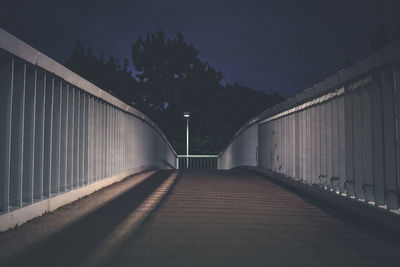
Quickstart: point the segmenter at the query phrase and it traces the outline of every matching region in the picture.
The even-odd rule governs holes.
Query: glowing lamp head
[[[189,118],[190,117],[190,113],[188,112],[184,112],[183,115],[185,118]]]

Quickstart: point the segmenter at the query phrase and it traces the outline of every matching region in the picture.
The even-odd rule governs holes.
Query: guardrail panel
[[[81,113],[80,106],[80,93],[78,89],[74,88],[73,90],[74,100],[74,135],[73,133],[74,139],[74,154],[73,159],[74,157],[73,166],[73,189],[78,188],[79,186],[80,174],[79,167],[81,163],[80,162],[80,155],[79,151],[80,145],[80,133],[79,129],[80,125],[80,111]]]
[[[36,98],[35,121],[35,127],[34,154],[33,158],[34,164],[34,171],[33,192],[33,196],[34,200],[43,200],[43,184],[44,170],[44,157],[45,131],[45,111],[46,103],[45,105],[46,93],[46,76],[45,72],[41,70],[37,70],[36,87]]]
[[[53,99],[52,120],[52,134],[51,141],[52,150],[51,165],[50,178],[51,180],[50,185],[51,194],[59,194],[60,178],[60,147],[61,113],[61,93],[62,83],[60,79],[56,78],[53,81],[54,86],[53,89]]]
[[[0,129],[0,180],[0,212],[7,212],[9,208],[9,192],[10,174],[11,132],[12,102],[13,86],[14,61],[12,57],[4,52],[0,50],[0,125],[3,125]]]
[[[60,136],[60,192],[66,191],[67,187],[67,168],[68,150],[68,119],[69,111],[68,113],[69,101],[69,86],[66,82],[62,83],[61,100],[61,126],[60,131],[61,129]]]
[[[78,92],[79,102],[79,122],[78,126],[79,132],[79,148],[78,146],[79,152],[79,165],[78,173],[79,171],[78,187],[82,187],[84,184],[85,177],[84,176],[84,164],[85,160],[84,149],[86,144],[85,143],[85,126],[84,122],[86,109],[85,111],[85,104],[84,97],[85,93],[81,91]]]
[[[12,105],[11,130],[11,153],[10,182],[9,186],[10,196],[10,205],[14,207],[22,207],[22,180],[23,158],[24,147],[23,143],[24,121],[25,88],[26,76],[26,65],[20,60],[14,60],[13,86]]]
[[[338,165],[339,163],[339,193],[342,194],[345,192],[344,185],[346,181],[346,155],[345,157],[346,150],[345,129],[345,114],[344,97],[339,97],[337,101],[338,101],[338,144],[339,151],[338,152],[339,160]]]
[[[395,119],[394,106],[393,78],[393,71],[387,71],[382,73],[381,80],[382,78],[383,121],[384,137],[384,152],[385,166],[385,194],[387,202],[388,209],[394,209],[398,207],[397,190],[397,181],[396,160],[395,131],[394,123]]]
[[[372,137],[372,125],[371,102],[372,102],[371,95],[371,89],[370,85],[366,85],[361,91],[362,95],[362,112],[363,116],[362,121],[363,143],[363,177],[364,183],[363,187],[365,200],[367,202],[374,201],[373,190],[374,186],[373,177],[373,162]]]
[[[75,111],[76,113],[75,106],[75,89],[70,84],[68,87],[68,122],[67,153],[67,177],[66,186],[67,190],[72,190],[74,182],[74,159],[75,153],[74,155],[75,147]]]
[[[88,159],[89,153],[89,103],[89,96],[88,94],[84,94],[84,105],[85,109],[84,120],[84,127],[83,131],[84,135],[84,143],[83,150],[84,148],[83,155],[84,153],[83,170],[84,168],[83,175],[84,179],[82,184],[87,185],[89,182],[89,157]]]
[[[362,105],[361,92],[359,90],[351,92],[351,94],[353,105],[353,114],[352,118],[347,118],[352,120],[353,134],[353,153],[354,175],[353,173],[354,179],[354,183],[355,195],[356,199],[364,199],[363,188],[363,167],[362,163],[363,157],[363,142],[362,119]]]
[[[24,125],[23,140],[24,146],[23,165],[22,194],[22,200],[24,203],[31,204],[33,201],[33,191],[34,169],[34,151],[35,129],[35,122],[36,88],[36,71],[32,65],[26,63],[26,82],[25,86],[26,88],[25,92]]]

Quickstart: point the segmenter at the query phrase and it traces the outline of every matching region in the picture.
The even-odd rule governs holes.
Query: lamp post
[[[184,112],[183,114],[186,119],[186,125],[187,123],[186,132],[186,157],[187,155],[186,160],[186,168],[188,168],[189,162],[189,156],[188,158],[189,154],[189,121],[190,113],[188,112]]]

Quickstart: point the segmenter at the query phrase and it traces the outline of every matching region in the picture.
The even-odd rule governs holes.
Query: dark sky
[[[286,97],[291,96],[343,68],[346,58],[354,61],[371,53],[369,44],[372,29],[381,23],[390,28],[400,23],[400,0],[363,1],[359,0],[317,1],[254,1],[250,0],[234,1],[203,0],[199,1],[156,1],[150,0],[132,1],[107,0],[109,1],[84,1],[75,5],[69,1],[63,1],[69,5],[58,6],[41,1],[14,1],[2,2],[0,10],[0,26],[49,56],[61,62],[67,57],[78,39],[92,48],[97,55],[103,52],[108,56],[112,55],[121,59],[130,57],[130,46],[140,36],[162,29],[168,36],[173,37],[177,31],[182,32],[186,40],[199,49],[201,58],[220,70],[225,75],[225,82],[238,82],[251,88],[268,92],[277,91]]]

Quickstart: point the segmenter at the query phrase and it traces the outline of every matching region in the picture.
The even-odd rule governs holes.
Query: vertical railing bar
[[[23,160],[22,169],[21,192],[22,196],[21,200],[23,205],[26,204],[31,204],[33,201],[33,163],[34,157],[33,153],[34,143],[34,135],[35,109],[34,105],[35,99],[35,72],[36,70],[29,65],[24,64],[25,68],[24,95],[23,99],[24,103],[24,109],[23,111],[24,115],[23,120],[24,128],[22,133],[23,143],[24,152],[22,156]],[[28,67],[29,69],[29,75],[28,72]]]
[[[95,111],[96,117],[96,130],[95,134],[96,146],[96,150],[95,159],[96,165],[95,171],[96,175],[96,181],[100,179],[99,170],[99,166],[100,166],[99,162],[100,144],[99,139],[100,121],[99,110],[100,102],[98,101],[96,101],[96,107]]]
[[[92,129],[92,105],[91,105],[93,97],[89,95],[88,98],[88,164],[87,168],[88,168],[87,174],[88,184],[91,184],[92,182],[92,160],[93,156],[92,151],[92,134],[93,136]]]
[[[13,57],[11,60],[11,74],[10,93],[7,100],[9,104],[8,108],[8,112],[6,120],[6,129],[7,133],[5,143],[6,141],[6,148],[7,150],[4,164],[5,174],[5,191],[7,192],[4,197],[4,211],[5,209],[8,213],[10,209],[10,182],[11,176],[10,178],[11,172],[10,174],[11,168],[11,147],[12,125],[12,116],[13,104],[14,84],[15,60]]]
[[[89,143],[89,120],[88,122],[89,116],[89,111],[88,106],[89,100],[89,96],[88,94],[84,94],[84,99],[85,113],[84,120],[85,118],[84,125],[84,138],[85,142],[84,149],[84,183],[86,186],[89,182],[89,179],[88,174],[89,174],[88,170],[89,170],[88,166],[89,158],[88,160],[89,153],[88,155]]]
[[[105,156],[105,171],[106,177],[110,177],[109,172],[109,165],[108,167],[109,159],[109,154],[108,156],[109,148],[109,138],[108,140],[109,134],[108,135],[109,127],[109,119],[108,114],[109,107],[107,103],[105,105],[105,119],[106,123],[105,132],[105,152],[104,150]]]
[[[63,143],[62,156],[63,154],[63,180],[62,184],[61,191],[67,191],[68,185],[68,163],[69,151],[68,147],[69,127],[69,84],[65,82],[63,88],[63,100],[63,105],[65,105],[64,109],[62,113],[62,116],[64,116],[64,126],[62,131],[63,137],[61,138]]]
[[[103,124],[104,124],[102,132],[103,134],[103,164],[104,162],[103,167],[104,177],[107,178],[109,177],[107,173],[107,159],[108,161],[107,154],[107,129],[108,125],[107,116],[107,106],[105,102],[103,105]]]
[[[38,172],[34,174],[39,181],[39,182],[37,186],[33,185],[36,187],[37,191],[34,197],[35,198],[39,200],[43,199],[44,170],[45,138],[45,131],[46,115],[45,117],[46,111],[46,94],[47,80],[46,73],[43,72],[43,82],[42,89],[43,95],[41,98],[41,117],[40,121],[41,123],[40,127],[41,126],[38,130],[40,134],[40,141],[38,137],[39,146],[35,146],[35,151],[39,149],[40,144],[40,149],[38,152]]]
[[[70,170],[69,185],[68,189],[72,191],[74,183],[75,156],[75,128],[75,89],[71,86],[69,89],[71,94],[70,99],[71,97],[71,109],[70,113],[71,121],[70,127],[71,129],[69,132],[71,136],[70,139],[70,154],[71,152],[70,159],[70,163],[71,165]]]
[[[32,111],[32,115],[31,120],[32,118],[31,127],[31,153],[30,157],[31,157],[29,169],[30,169],[30,178],[29,176],[30,184],[30,196],[29,203],[31,204],[33,203],[34,191],[34,180],[35,174],[34,176],[35,150],[35,144],[36,116],[36,100],[37,80],[37,69],[35,68],[32,70],[34,71],[33,86],[33,97],[32,102],[33,100],[31,111]]]
[[[59,194],[60,190],[60,178],[61,174],[60,163],[61,155],[60,157],[61,149],[60,151],[61,145],[61,115],[62,95],[62,81],[60,81],[59,84],[59,91],[58,102],[59,106],[57,107],[58,111],[58,116],[57,121],[58,119],[57,127],[58,125],[57,138],[57,158],[56,177],[55,194]]]
[[[400,178],[399,147],[399,143],[398,114],[398,92],[396,76],[396,70],[393,66],[393,92],[394,98],[393,96],[394,108],[394,118],[395,138],[395,154],[396,158],[395,162],[396,166],[396,185],[397,193],[396,191],[398,205],[400,205],[400,194],[399,196],[400,188]]]
[[[45,164],[47,164],[46,175],[46,179],[44,182],[44,188],[43,192],[44,196],[49,197],[51,192],[51,183],[52,161],[51,163],[52,155],[52,145],[53,114],[54,92],[54,77],[49,75],[49,90],[48,90],[50,95],[49,98],[48,109],[46,109],[46,114],[48,114],[45,123],[47,126],[47,138],[45,138],[45,140],[47,139],[48,147],[46,151],[45,150],[45,155],[47,155],[47,159],[44,160]],[[46,74],[46,78],[47,80],[47,76]]]
[[[19,139],[20,160],[19,169],[20,167],[19,173],[20,171],[19,178],[19,190],[18,203],[18,207],[22,207],[23,195],[23,177],[24,155],[24,132],[25,120],[24,121],[25,113],[25,101],[26,79],[26,65],[24,62],[23,67],[23,79],[22,94],[20,114],[20,130],[19,128],[20,135]]]
[[[118,109],[117,111],[117,120],[118,124],[117,128],[118,132],[117,140],[118,144],[118,156],[117,160],[118,166],[117,173],[120,173],[121,169],[121,162],[122,164],[121,155],[121,150],[122,152],[121,143],[121,136],[122,136],[121,132],[122,128],[121,119],[121,113]]]
[[[80,152],[80,144],[81,146],[80,137],[80,131],[79,133],[80,125],[80,115],[81,111],[80,96],[80,92],[78,88],[75,92],[76,93],[76,97],[77,103],[76,102],[77,110],[77,118],[75,126],[76,126],[76,133],[77,133],[75,137],[77,146],[76,147],[76,167],[75,165],[76,173],[77,173],[76,176],[75,181],[76,179],[76,188],[79,188],[80,172],[79,173],[80,165],[80,159],[81,161]]]
[[[105,137],[104,133],[105,129],[105,120],[104,107],[104,103],[101,103],[101,117],[102,125],[100,133],[101,133],[101,147],[102,145],[100,156],[101,154],[101,175],[102,179],[106,178],[106,175],[104,170],[105,162],[104,152],[105,152]]]
[[[71,110],[70,104],[71,106],[70,91],[70,86],[67,82],[65,88],[66,92],[65,94],[67,106],[66,109],[67,110],[66,117],[66,121],[65,126],[66,124],[65,135],[65,171],[64,192],[69,191],[69,187],[70,167],[70,163],[71,165],[70,159],[71,155],[70,142],[71,117],[70,112],[71,114]]]

